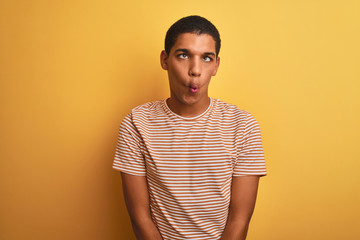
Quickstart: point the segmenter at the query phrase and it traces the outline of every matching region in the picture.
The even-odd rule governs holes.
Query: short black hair
[[[220,35],[216,27],[207,19],[197,15],[193,15],[182,18],[173,24],[168,30],[166,34],[165,41],[165,52],[169,55],[171,49],[174,45],[179,35],[185,33],[195,33],[199,35],[202,34],[209,34],[215,40],[215,44],[216,56],[218,56],[220,50],[221,42]]]

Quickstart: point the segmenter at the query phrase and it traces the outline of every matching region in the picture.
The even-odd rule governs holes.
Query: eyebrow
[[[177,52],[181,52],[187,53],[191,52],[187,49],[177,49],[176,48],[175,53]],[[211,52],[205,52],[204,55],[209,56],[210,55],[215,57],[217,55],[215,53]]]
[[[187,49],[178,49],[174,52],[183,52],[187,53],[190,51]]]

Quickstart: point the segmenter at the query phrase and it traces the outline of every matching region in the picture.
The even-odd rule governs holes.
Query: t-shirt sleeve
[[[258,123],[255,119],[250,113],[246,112],[245,123],[243,126],[243,130],[239,137],[240,139],[240,146],[238,152],[236,164],[234,169],[233,176],[243,176],[252,175],[265,176],[267,173],[262,143],[261,133],[260,128]]]
[[[130,112],[123,120],[121,124],[119,129],[118,138],[113,165],[114,169],[119,171],[133,175],[146,176],[144,157],[141,150],[141,137],[139,133],[134,125],[132,121],[132,116]]]

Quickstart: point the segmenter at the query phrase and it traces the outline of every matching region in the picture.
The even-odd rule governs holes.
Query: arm
[[[247,233],[249,224],[255,205],[259,180],[259,176],[244,176],[242,177],[233,177],[232,181],[229,214],[228,220],[226,224],[224,232],[222,236],[221,240],[245,240]]]
[[[128,174],[121,172],[123,187],[123,191],[126,204],[130,217],[135,235],[138,240],[161,240],[162,238],[156,226],[152,220],[150,213],[149,195],[145,176],[137,176]]]

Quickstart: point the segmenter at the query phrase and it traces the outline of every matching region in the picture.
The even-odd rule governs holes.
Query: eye
[[[188,59],[189,58],[187,54],[181,53],[183,54],[179,54],[178,57],[181,59]]]
[[[209,62],[212,61],[212,58],[208,56],[206,56],[203,58],[205,62]]]

